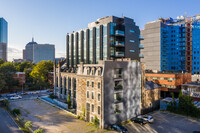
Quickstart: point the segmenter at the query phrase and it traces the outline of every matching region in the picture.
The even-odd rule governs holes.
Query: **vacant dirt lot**
[[[9,107],[15,108],[19,108],[21,111],[21,118],[22,116],[25,120],[32,121],[33,123],[33,129],[41,128],[44,129],[45,132],[50,133],[81,133],[100,132],[108,132],[108,131],[100,129],[97,129],[93,126],[89,125],[89,123],[83,121],[75,118],[69,114],[64,111],[58,109],[48,104],[36,99],[32,100],[15,101],[10,103],[11,106]]]

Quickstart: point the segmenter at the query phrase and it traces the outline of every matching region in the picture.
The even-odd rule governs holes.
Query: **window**
[[[98,73],[99,77],[101,74],[101,70],[99,70]]]
[[[92,104],[92,111],[94,114],[94,104]]]
[[[131,43],[132,41],[132,43],[136,41],[132,40],[130,40]]]
[[[87,98],[89,98],[89,91],[87,91]]]
[[[100,89],[100,82],[98,82],[98,89]]]
[[[136,31],[130,30],[130,32],[134,33]]]
[[[98,93],[98,101],[100,101],[100,93]]]
[[[94,82],[92,82],[92,87],[94,87]]]
[[[87,87],[89,87],[89,81],[87,81]]]
[[[133,53],[134,52],[136,51],[134,50],[128,50]]]
[[[98,115],[100,115],[100,106],[98,106]]]
[[[90,73],[90,70],[87,70],[87,75],[91,74]]]
[[[94,99],[94,92],[92,92],[92,99]]]
[[[95,71],[93,69],[92,71],[92,75],[95,75]]]

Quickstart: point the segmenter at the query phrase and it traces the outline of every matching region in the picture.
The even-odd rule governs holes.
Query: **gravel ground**
[[[82,133],[101,132],[108,132],[107,130],[99,129],[97,129],[93,126],[92,126],[87,122],[74,118],[75,117],[63,111],[44,102],[37,99],[33,99],[35,100],[28,100],[16,101],[9,103],[13,110],[13,108],[19,108],[21,111],[21,118],[22,116],[25,120],[32,121],[33,123],[33,129],[41,128],[45,130],[45,132],[50,133]]]

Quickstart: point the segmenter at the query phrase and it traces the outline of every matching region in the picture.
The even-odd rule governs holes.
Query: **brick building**
[[[77,115],[85,116],[85,119],[90,122],[92,122],[95,116],[99,119],[100,127],[103,128],[110,124],[120,123],[121,122],[129,119],[139,114],[141,109],[141,67],[139,62],[129,61],[101,61],[97,64],[81,64],[77,65],[77,69],[73,68],[67,68],[65,60],[60,62],[57,69],[54,65],[54,94],[60,98],[66,100],[69,94],[72,101],[72,105],[75,110]]]
[[[158,109],[160,104],[159,105],[160,101],[160,86],[155,83],[152,81],[146,81],[145,72],[145,65],[143,62],[141,65],[142,74],[141,87],[142,91],[140,92],[142,92],[141,99],[141,114],[144,114],[152,111]]]
[[[165,97],[169,96],[170,98],[170,93],[174,91],[175,97],[178,97],[178,95],[181,89],[181,85],[186,83],[190,83],[191,81],[191,73],[152,73],[152,72],[150,73],[146,72],[145,75],[147,81],[152,81],[157,84],[161,86],[161,97]]]
[[[13,74],[13,78],[17,80],[18,80],[20,85],[25,84],[26,79],[25,78],[25,73],[23,72],[15,72],[17,73]]]

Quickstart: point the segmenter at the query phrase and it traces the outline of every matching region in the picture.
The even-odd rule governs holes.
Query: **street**
[[[10,116],[7,112],[7,111],[0,107],[0,132],[3,133],[22,133],[22,131],[18,129],[18,127],[15,122],[14,122]]]

